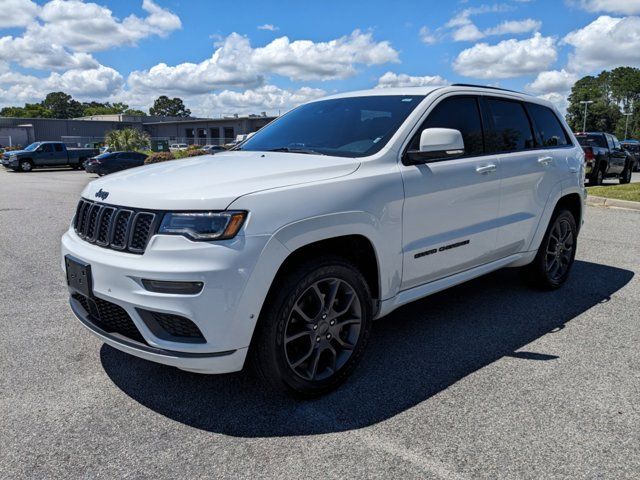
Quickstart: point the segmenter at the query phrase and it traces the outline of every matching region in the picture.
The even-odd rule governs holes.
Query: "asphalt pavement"
[[[250,373],[206,377],[139,360],[106,346],[87,332],[71,314],[59,256],[59,239],[70,222],[81,189],[91,177],[83,172],[43,170],[25,174],[0,170],[0,446],[0,478],[377,478],[456,479],[593,478],[640,479],[640,212],[588,207],[572,277],[559,292],[535,292],[523,285],[516,270],[503,270],[414,303],[375,323],[369,351],[352,379],[336,392],[318,400],[301,402],[267,393]]]

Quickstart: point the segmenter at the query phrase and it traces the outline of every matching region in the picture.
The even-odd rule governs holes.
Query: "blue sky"
[[[63,90],[82,100],[122,101],[146,109],[158,94],[182,97],[195,114],[208,116],[263,111],[274,113],[327,93],[380,86],[427,85],[461,82],[497,85],[545,96],[563,108],[572,83],[581,76],[621,65],[640,66],[640,0],[585,0],[419,1],[394,2],[371,0],[366,2],[324,1],[237,2],[156,0],[99,0],[95,2],[67,1],[0,0],[0,102],[0,106],[38,100],[50,90]]]

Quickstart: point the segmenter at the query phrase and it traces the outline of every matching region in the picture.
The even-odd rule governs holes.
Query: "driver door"
[[[465,156],[417,165],[400,165],[405,191],[405,200],[403,212],[403,276],[401,289],[407,289],[445,277],[495,260],[499,257],[496,253],[497,233],[500,226],[498,219],[501,180],[499,160],[496,155],[484,155],[484,134],[478,98],[473,95],[446,97],[433,107],[409,144],[407,150],[417,150],[420,134],[426,128],[449,128],[459,130],[462,134],[465,146]]]

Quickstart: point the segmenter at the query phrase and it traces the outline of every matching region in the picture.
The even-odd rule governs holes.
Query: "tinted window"
[[[53,152],[53,148],[52,144],[43,144],[42,147],[42,151],[45,152]]]
[[[617,137],[613,136],[612,137],[612,138],[615,150],[616,149],[621,149],[621,146]]]
[[[446,99],[439,103],[430,113],[409,146],[408,150],[419,150],[420,133],[427,128],[449,128],[458,130],[462,133],[465,149],[465,156],[472,156],[484,154],[482,125],[477,101],[475,97],[456,97]]]
[[[609,149],[613,149],[614,147],[613,139],[612,139],[611,135],[608,135],[607,133],[606,138],[608,146]]]
[[[487,99],[490,114],[493,120],[495,130],[491,136],[491,140],[492,150],[504,152],[523,150],[532,148],[534,144],[530,123],[523,107],[519,102],[495,99]]]
[[[63,147],[62,144],[54,144],[55,151],[57,152],[61,152],[63,151]]]
[[[383,148],[396,131],[423,98],[418,96],[376,95],[365,97],[352,97],[323,100],[302,105],[264,127],[240,146],[240,150],[261,151],[279,150],[284,151],[314,151],[322,154],[347,157],[360,157],[374,154]]]
[[[534,123],[536,132],[536,138],[539,145],[546,147],[567,145],[570,143],[561,124],[552,110],[547,107],[535,104],[528,104],[528,109]]]
[[[576,135],[578,142],[581,146],[586,146],[607,148],[607,144],[603,135],[591,134],[583,134],[581,135]]]

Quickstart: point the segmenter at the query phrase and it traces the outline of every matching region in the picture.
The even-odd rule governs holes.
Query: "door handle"
[[[548,156],[546,157],[542,157],[538,159],[538,164],[545,166],[551,164],[553,160],[553,157]]]
[[[495,164],[490,164],[488,165],[480,166],[476,167],[476,172],[480,174],[486,174],[495,172],[497,168]]]

